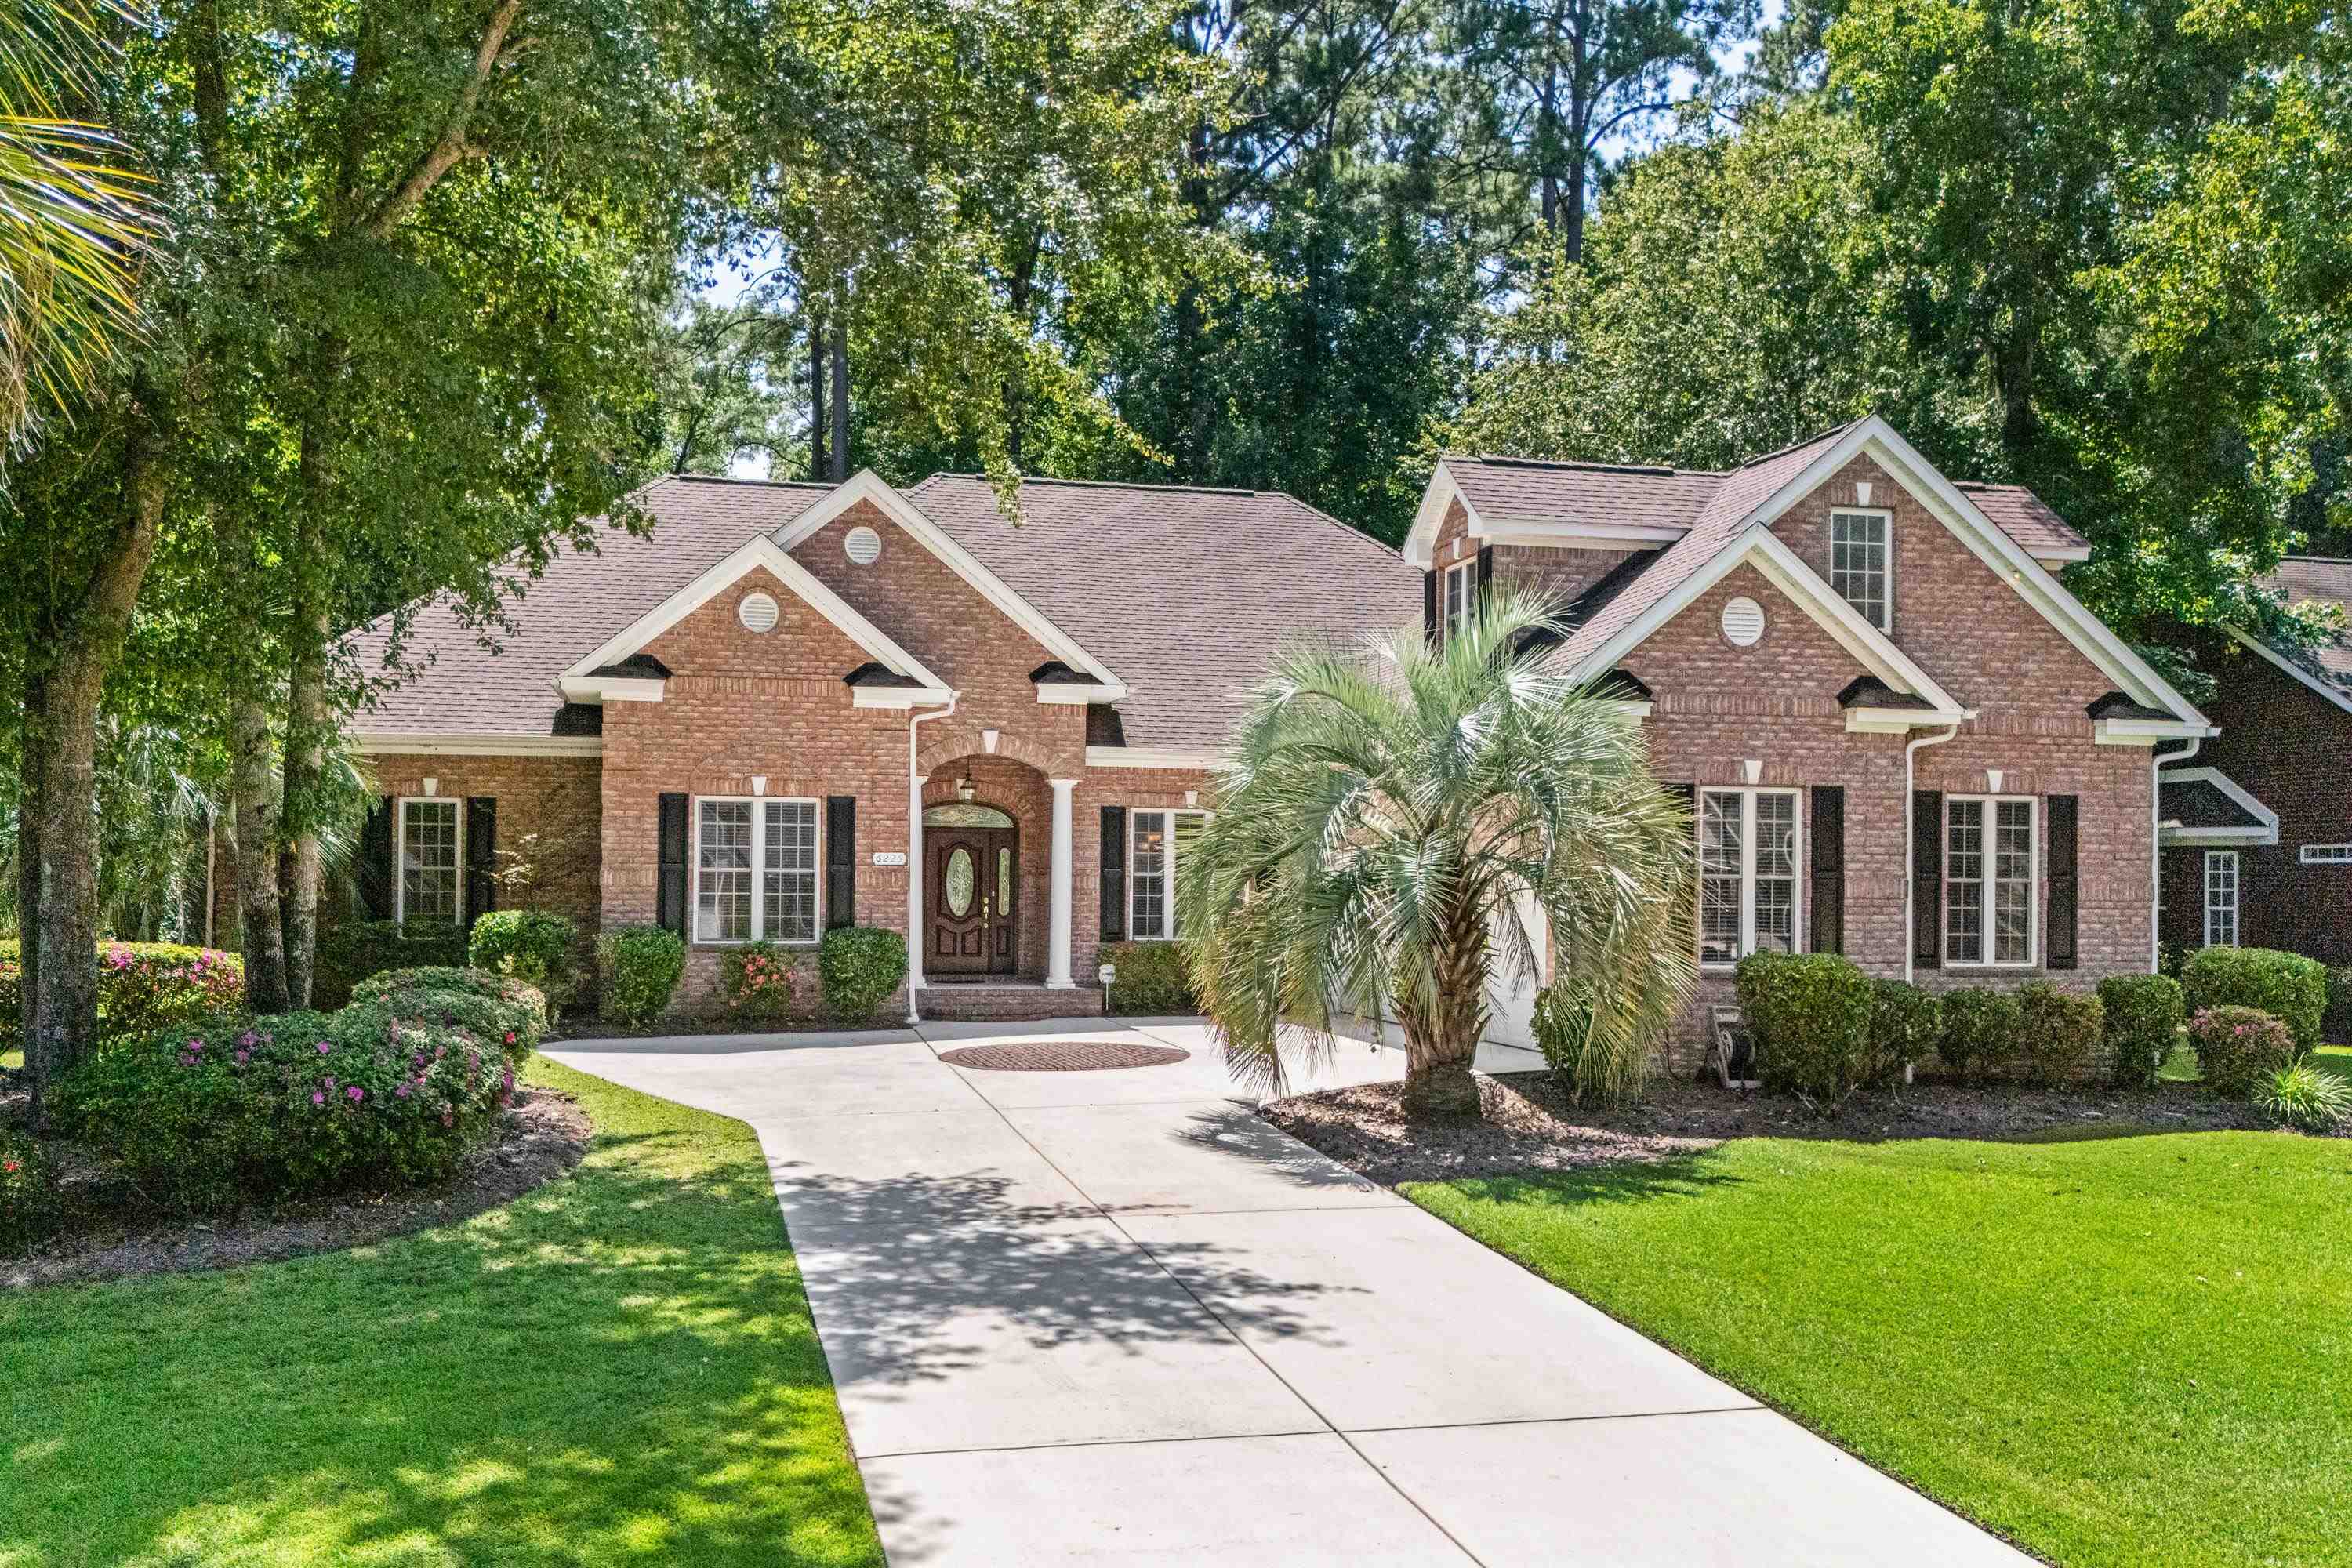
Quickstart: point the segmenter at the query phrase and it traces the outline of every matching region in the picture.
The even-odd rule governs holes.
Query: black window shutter
[[[1480,547],[1477,553],[1475,579],[1478,589],[1482,595],[1492,579],[1494,560],[1494,548],[1490,545]]]
[[[1811,789],[1811,950],[1816,952],[1843,953],[1843,787],[1816,785]]]
[[[2077,966],[2078,901],[2078,796],[2069,795],[2046,797],[2048,878],[2045,944],[2046,966],[2053,970],[2072,970]]]
[[[394,798],[379,796],[366,817],[362,831],[357,869],[361,902],[367,920],[388,921],[394,918],[394,878],[395,874],[394,839]]]
[[[1913,954],[1915,968],[1940,969],[1944,857],[1943,795],[1936,791],[1915,791],[1913,807]]]
[[[465,824],[467,870],[467,901],[463,916],[469,921],[498,908],[497,848],[497,802],[495,797],[473,796],[465,801]]]
[[[1126,874],[1127,811],[1123,806],[1107,805],[1100,808],[1100,937],[1106,942],[1124,940],[1127,900]]]
[[[685,937],[687,931],[687,861],[688,796],[684,794],[662,793],[658,798],[658,845],[657,924]]]
[[[1434,569],[1424,574],[1424,632],[1429,640],[1434,642],[1438,637],[1440,626],[1439,597],[1440,592],[1440,573]]]
[[[826,861],[826,898],[825,924],[828,930],[855,925],[855,879],[856,866],[856,797],[845,795],[828,796],[825,803]]]

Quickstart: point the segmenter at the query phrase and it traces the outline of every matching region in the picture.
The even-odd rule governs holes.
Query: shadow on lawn
[[[585,1564],[615,1563],[873,1564],[880,1561],[857,1473],[847,1458],[828,1379],[756,1152],[676,1178],[657,1169],[709,1135],[693,1126],[600,1138],[580,1174],[465,1225],[354,1251],[221,1273],[26,1294],[0,1301],[0,1374],[10,1394],[0,1428],[0,1562],[13,1564],[445,1563]]]
[[[1443,1184],[1468,1198],[1531,1207],[1576,1207],[1600,1204],[1630,1204],[1704,1197],[1716,1191],[1748,1184],[1747,1178],[1716,1168],[1718,1153],[1711,1150],[1653,1159],[1517,1176],[1465,1177]]]

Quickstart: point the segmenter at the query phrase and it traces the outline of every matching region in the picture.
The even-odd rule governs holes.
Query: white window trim
[[[1884,600],[1885,619],[1883,624],[1872,622],[1874,629],[1891,636],[1895,617],[1895,543],[1894,536],[1894,515],[1891,509],[1868,506],[1832,506],[1829,513],[1827,570],[1824,576],[1834,592],[1844,597],[1835,585],[1836,520],[1840,515],[1877,518],[1884,525],[1885,554]],[[1856,606],[1856,612],[1868,623],[1871,619]]]
[[[1181,815],[1198,816],[1203,826],[1214,814],[1205,808],[1187,806],[1130,805],[1127,807],[1129,823],[1124,851],[1126,891],[1125,895],[1127,940],[1140,942],[1165,942],[1178,940],[1175,897],[1177,871],[1177,840],[1174,818]],[[1162,892],[1166,930],[1159,935],[1146,936],[1136,933],[1136,898],[1139,883],[1135,868],[1137,830],[1135,818],[1141,814],[1158,814],[1168,817]]]
[[[1941,829],[1943,833],[1944,892],[1938,911],[1938,928],[1944,968],[1952,969],[1991,969],[2022,971],[2040,967],[2042,904],[2044,891],[2043,848],[2038,796],[2017,795],[1946,795]],[[1987,806],[1984,826],[1986,875],[1978,880],[1987,891],[1982,909],[1983,959],[1961,960],[1950,956],[1949,873],[1951,807],[1955,803],[1981,802]],[[2028,807],[2029,873],[2027,883],[2027,959],[2021,961],[2000,961],[1991,956],[1995,949],[1993,889],[1999,880],[1992,873],[1998,805],[2022,803]]]
[[[2202,925],[2203,946],[2238,946],[2242,907],[2242,862],[2236,850],[2208,850],[2203,855]],[[2217,941],[2215,934],[2216,915],[2221,910],[2215,901],[2213,875],[2218,861],[2227,861],[2229,872],[2229,900],[2226,910],[2230,931],[2227,942]]]
[[[1444,569],[1440,580],[1440,606],[1443,640],[1451,641],[1454,636],[1457,621],[1465,622],[1475,613],[1477,587],[1476,576],[1478,559],[1475,554]],[[1464,580],[1462,607],[1458,617],[1453,609],[1452,588],[1456,576]]]
[[[2352,866],[2352,843],[2327,843],[2316,844],[2305,843],[2299,847],[2299,863],[2305,866]]]
[[[825,830],[822,798],[782,795],[711,795],[689,797],[688,883],[687,921],[692,946],[712,948],[743,946],[763,939],[779,947],[813,948],[819,944],[824,932]],[[705,803],[719,805],[743,804],[752,805],[751,935],[744,939],[705,938],[699,934],[700,841],[700,810]],[[805,940],[769,939],[756,935],[765,929],[764,911],[766,869],[765,804],[805,804],[814,808],[816,824],[814,880],[815,935]]]
[[[392,874],[394,922],[406,922],[404,861],[408,808],[413,803],[452,806],[456,818],[455,861],[456,879],[453,926],[460,931],[469,929],[467,918],[468,900],[465,797],[447,795],[395,797]]]
[[[1741,800],[1740,928],[1738,942],[1740,958],[1756,952],[1756,799],[1764,795],[1790,797],[1792,804],[1791,826],[1797,838],[1792,854],[1791,953],[1806,952],[1807,844],[1804,805],[1800,789],[1700,784],[1696,788],[1701,852],[1704,856],[1705,799],[1707,795],[1738,795]],[[1738,959],[1727,961],[1700,959],[1700,968],[1707,973],[1728,973],[1736,969]],[[1694,916],[1704,916],[1704,885],[1694,891],[1699,901]],[[1696,952],[1704,952],[1704,931],[1699,931]]]

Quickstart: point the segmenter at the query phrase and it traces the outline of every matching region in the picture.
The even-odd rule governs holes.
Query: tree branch
[[[363,233],[379,241],[386,237],[454,165],[469,155],[478,155],[468,142],[469,123],[483,89],[504,50],[509,35],[521,9],[522,0],[500,0],[477,47],[472,68],[433,145],[412,165],[396,188],[384,198],[361,226]]]

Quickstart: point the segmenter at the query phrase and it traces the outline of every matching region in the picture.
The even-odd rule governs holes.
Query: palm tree
[[[36,405],[91,388],[108,354],[137,323],[136,276],[152,229],[142,177],[123,164],[121,146],[103,128],[71,117],[69,107],[94,95],[98,73],[114,56],[97,19],[100,8],[134,20],[137,13],[121,0],[18,0],[0,5],[0,446],[16,441],[28,429]]]
[[[1547,928],[1553,985],[1590,1018],[1585,1048],[1643,1063],[1695,984],[1690,917],[1693,858],[1689,808],[1652,777],[1639,721],[1619,700],[1569,679],[1553,651],[1564,630],[1544,601],[1496,590],[1467,625],[1437,645],[1415,626],[1355,648],[1300,647],[1285,653],[1253,696],[1221,772],[1216,812],[1179,858],[1179,909],[1194,980],[1235,1074],[1274,1090],[1285,1081],[1283,1049],[1328,1052],[1337,1018],[1395,1016],[1407,1043],[1406,1110],[1417,1119],[1476,1116],[1480,1103],[1471,1064],[1488,1019],[1487,984],[1499,969],[1525,982],[1538,973]]]

